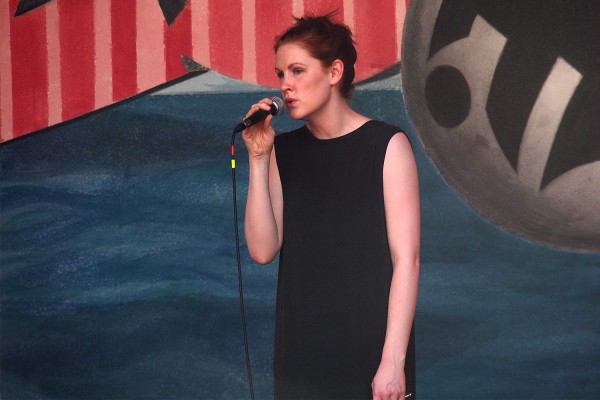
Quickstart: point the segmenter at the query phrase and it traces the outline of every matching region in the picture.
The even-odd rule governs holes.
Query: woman
[[[347,104],[353,85],[356,52],[351,32],[346,26],[332,22],[329,16],[297,18],[295,24],[276,40],[276,72],[280,80],[280,91],[292,118],[307,121],[304,127],[275,137],[270,117],[242,132],[249,154],[250,172],[245,224],[246,240],[251,257],[260,264],[270,263],[281,250],[278,282],[274,364],[275,398],[354,398],[399,399],[413,393],[414,377],[407,379],[408,363],[414,361],[412,328],[418,288],[420,232],[419,192],[416,166],[408,138],[397,128],[359,114]],[[261,109],[268,110],[272,101],[264,99],[249,109],[246,118]]]

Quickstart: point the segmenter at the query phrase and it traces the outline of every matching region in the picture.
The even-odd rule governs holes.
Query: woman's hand
[[[404,369],[404,362],[396,362],[390,359],[382,359],[376,374],[372,382],[373,400],[404,400],[406,387]]]
[[[250,158],[259,159],[263,158],[266,154],[267,160],[273,148],[275,133],[271,125],[272,115],[268,115],[264,121],[255,124],[243,131],[242,137],[248,151]],[[249,117],[261,109],[269,112],[272,102],[269,98],[265,98],[258,103],[253,105],[246,115],[245,118]]]

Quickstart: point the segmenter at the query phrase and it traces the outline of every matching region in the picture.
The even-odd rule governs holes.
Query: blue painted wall
[[[242,94],[203,94],[183,96],[147,96],[0,146],[0,185],[1,395],[2,399],[125,398],[194,398],[217,399],[248,398],[238,301],[229,153],[230,130],[261,93]],[[354,105],[360,112],[404,127],[412,139],[419,168],[422,197],[422,271],[416,320],[418,389],[420,398],[600,398],[600,255],[559,251],[524,241],[498,229],[476,214],[448,187],[422,151],[407,118],[399,91],[358,91]],[[248,328],[256,398],[272,398],[271,364],[277,265],[259,266],[252,263],[242,247]],[[247,186],[247,165],[242,142],[238,140],[238,195],[241,222]],[[279,131],[287,130],[298,124],[282,116],[274,122]]]

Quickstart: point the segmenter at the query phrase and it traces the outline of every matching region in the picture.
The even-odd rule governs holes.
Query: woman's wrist
[[[406,359],[406,353],[398,349],[397,350],[391,349],[384,347],[382,354],[382,361],[390,362],[397,366],[401,366],[404,367]]]

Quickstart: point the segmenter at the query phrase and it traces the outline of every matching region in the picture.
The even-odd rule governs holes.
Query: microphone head
[[[271,100],[273,103],[271,107],[270,113],[274,116],[278,116],[282,114],[285,108],[285,107],[284,103],[282,99],[276,96],[271,98]]]

